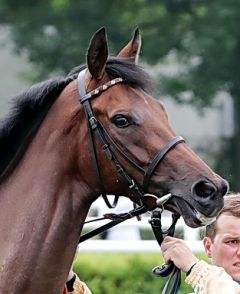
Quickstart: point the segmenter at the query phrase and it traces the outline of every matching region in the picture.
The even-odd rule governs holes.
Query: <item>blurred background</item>
[[[86,1],[60,0],[21,0],[0,0],[0,115],[2,119],[8,110],[10,98],[34,83],[58,75],[64,75],[77,65],[85,63],[86,51],[91,37],[96,30],[103,26],[107,29],[110,51],[114,55],[127,43],[136,27],[140,29],[143,42],[140,62],[155,79],[158,92],[158,98],[165,104],[171,124],[178,134],[186,138],[189,145],[214,169],[230,182],[231,191],[240,191],[240,28],[240,2],[233,0],[214,0],[210,1],[200,0],[90,0]],[[100,204],[94,210],[97,215]],[[97,293],[112,293],[105,290]]]

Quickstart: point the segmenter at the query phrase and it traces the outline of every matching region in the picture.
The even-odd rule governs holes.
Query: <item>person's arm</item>
[[[229,293],[234,294],[240,294],[240,285],[232,280],[231,276],[227,274],[223,268],[211,265],[200,259],[193,267],[190,274],[186,278],[186,283],[190,285],[194,290],[196,294],[225,294]]]

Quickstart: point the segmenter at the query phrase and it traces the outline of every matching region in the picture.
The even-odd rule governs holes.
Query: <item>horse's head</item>
[[[216,215],[223,205],[223,197],[228,189],[228,183],[215,173],[190,149],[181,137],[176,137],[175,133],[169,124],[167,113],[161,102],[153,98],[147,91],[149,84],[149,77],[137,64],[141,43],[141,38],[138,30],[136,30],[133,38],[120,52],[116,58],[109,58],[105,29],[100,29],[91,40],[87,55],[87,70],[79,74],[78,85],[81,98],[89,123],[89,128],[93,138],[93,149],[95,149],[102,185],[108,194],[126,195],[136,201],[135,197],[129,187],[133,179],[144,193],[154,194],[159,198],[170,192],[172,196],[165,204],[165,208],[183,216],[186,223],[193,227],[205,224]],[[86,172],[85,177],[90,186],[92,182],[94,169],[92,168],[91,174]],[[81,157],[81,166],[86,165],[86,158]],[[98,194],[103,193],[98,186]],[[87,144],[84,148],[90,148]]]

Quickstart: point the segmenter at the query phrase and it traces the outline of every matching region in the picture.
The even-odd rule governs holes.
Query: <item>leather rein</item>
[[[80,243],[124,221],[133,217],[139,218],[140,215],[152,209],[147,205],[146,201],[150,196],[157,205],[153,208],[160,207],[160,209],[155,209],[152,213],[150,223],[158,244],[161,245],[165,236],[174,234],[175,226],[179,216],[173,215],[172,225],[165,231],[162,230],[161,215],[164,203],[173,195],[169,194],[158,198],[154,195],[145,193],[150,181],[152,174],[168,152],[178,144],[186,141],[181,136],[177,136],[170,140],[155,156],[149,163],[147,171],[146,171],[130,158],[124,152],[114,141],[107,132],[104,127],[95,115],[91,105],[91,100],[114,85],[125,82],[122,78],[116,78],[109,81],[97,88],[87,93],[85,85],[85,74],[87,69],[83,69],[79,74],[77,80],[78,89],[80,98],[80,102],[83,106],[87,121],[90,147],[92,155],[94,168],[99,186],[101,190],[101,194],[106,204],[110,208],[114,208],[118,201],[119,195],[115,197],[112,205],[109,201],[103,183],[101,173],[99,167],[95,143],[94,142],[94,134],[101,143],[101,146],[107,157],[115,165],[116,169],[126,184],[132,192],[140,206],[135,205],[133,210],[126,213],[116,214],[107,214],[102,218],[95,219],[97,220],[110,219],[110,222],[96,229],[81,236],[79,242]],[[161,269],[159,266],[153,269],[153,273],[158,276],[165,277],[170,275],[169,279],[161,293],[174,294],[179,289],[181,280],[181,271],[172,264],[163,265]],[[131,178],[115,156],[112,149],[127,162],[144,176],[142,188]]]

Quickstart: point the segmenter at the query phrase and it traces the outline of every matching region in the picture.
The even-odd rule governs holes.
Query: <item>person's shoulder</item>
[[[73,292],[69,292],[69,294],[92,294],[90,290],[86,284],[87,283],[85,283],[79,279],[79,278],[76,274],[76,279],[74,283],[74,290]]]

